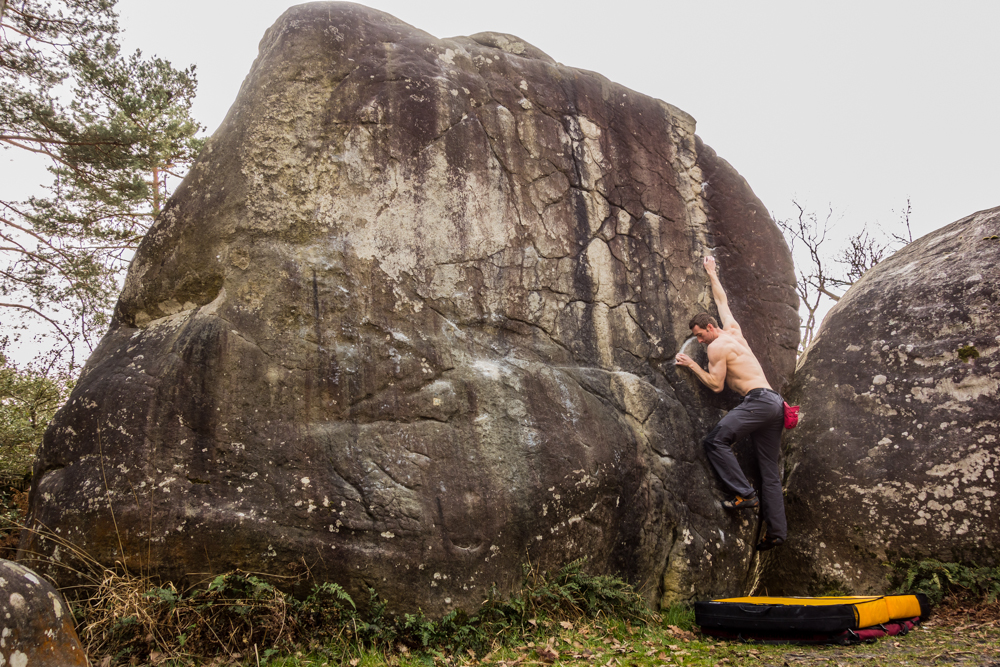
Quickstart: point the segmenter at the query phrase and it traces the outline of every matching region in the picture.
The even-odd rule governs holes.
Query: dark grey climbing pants
[[[732,450],[732,445],[742,438],[749,436],[754,444],[760,469],[762,512],[768,526],[767,537],[784,539],[788,536],[784,507],[779,464],[780,454],[780,441],[784,425],[784,401],[778,393],[768,389],[754,389],[747,393],[741,404],[726,414],[704,440],[704,444],[708,458],[724,484],[733,493],[742,497],[752,496],[755,492],[742,470]]]

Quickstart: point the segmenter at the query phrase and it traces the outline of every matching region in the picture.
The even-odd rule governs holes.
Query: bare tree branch
[[[835,226],[832,207],[828,207],[825,216],[821,217],[795,200],[792,204],[799,210],[796,218],[784,219],[773,216],[782,232],[799,267],[796,289],[804,313],[800,316],[802,331],[800,353],[810,345],[818,334],[821,325],[820,316],[831,305],[841,299],[843,292],[858,280],[869,270],[889,255],[912,241],[912,232],[910,224],[911,205],[908,198],[901,222],[905,229],[905,235],[893,232],[889,233],[877,226],[878,234],[871,232],[867,225],[846,240],[846,245],[833,255],[834,259],[829,261],[828,237]]]
[[[19,309],[23,309],[32,313],[48,322],[68,343],[71,356],[73,355],[73,348],[74,342],[72,338],[66,334],[58,322],[50,318],[43,313],[32,307],[23,304],[11,303],[0,303],[0,307]],[[71,360],[71,367],[74,361]]]

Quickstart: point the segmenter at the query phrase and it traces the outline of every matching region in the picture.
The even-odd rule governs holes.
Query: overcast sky
[[[802,1],[692,0],[512,0],[485,2],[470,0],[372,0],[368,4],[440,38],[490,31],[512,33],[569,66],[596,71],[619,83],[683,109],[696,119],[698,135],[741,173],[775,218],[790,218],[796,213],[793,200],[820,214],[833,207],[836,243],[867,225],[880,224],[896,231],[908,198],[912,204],[911,224],[916,238],[978,210],[1000,206],[1000,2],[987,0],[941,3],[875,0]],[[137,0],[118,0],[126,48],[166,58],[178,67],[196,64],[200,84],[194,115],[213,133],[224,118],[252,64],[263,34],[291,4],[286,0],[173,0],[168,4]],[[24,163],[24,151],[0,152],[0,191],[14,199],[39,177]]]
[[[439,38],[493,31],[518,35],[565,65],[596,71],[632,89],[663,100],[690,113],[698,122],[698,134],[745,177],[764,204],[779,218],[793,215],[793,198],[818,211],[832,206],[845,236],[864,223],[895,224],[910,198],[914,231],[920,236],[972,212],[1000,205],[1000,1],[924,3],[869,0],[832,2],[713,0],[703,2],[513,0],[486,2],[470,0],[373,0],[367,3]],[[263,33],[291,3],[286,0],[174,0],[166,5],[145,0],[119,0],[126,46],[164,57],[177,66],[196,64],[200,85],[194,113],[212,132],[224,117],[253,61]]]

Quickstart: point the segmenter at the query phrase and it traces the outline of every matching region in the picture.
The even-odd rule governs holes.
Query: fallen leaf
[[[573,625],[571,622],[567,621],[561,621],[560,624],[561,627],[567,630],[573,630]]]
[[[546,646],[538,650],[538,655],[540,659],[546,662],[555,662],[559,657],[559,653],[550,646]]]

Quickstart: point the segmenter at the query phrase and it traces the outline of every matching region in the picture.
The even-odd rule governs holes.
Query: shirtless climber
[[[743,397],[741,404],[727,413],[704,439],[704,445],[710,462],[734,498],[723,502],[728,509],[750,509],[761,504],[755,491],[741,469],[731,447],[740,439],[750,435],[755,447],[760,468],[764,518],[767,523],[767,534],[755,547],[760,552],[783,544],[787,536],[787,531],[779,467],[780,440],[784,424],[784,400],[770,386],[757,359],[751,350],[729,308],[726,294],[720,282],[714,257],[703,258],[723,326],[719,328],[715,319],[706,313],[697,314],[688,325],[700,343],[707,343],[708,371],[703,370],[693,359],[682,353],[676,354],[676,365],[689,368],[705,386],[720,393],[726,384]]]

